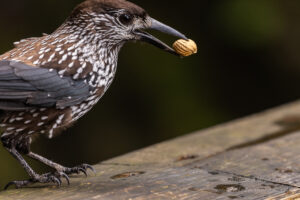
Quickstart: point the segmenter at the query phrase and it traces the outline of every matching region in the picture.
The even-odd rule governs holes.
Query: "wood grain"
[[[72,176],[70,187],[64,183],[62,187],[33,185],[31,187],[17,190],[13,189],[6,191],[0,192],[0,200],[76,200],[86,199],[90,200],[105,199],[130,199],[134,200],[147,199],[199,199],[204,200],[221,199],[267,199],[271,200],[284,199],[298,199],[300,190],[300,101],[295,103],[284,106],[242,119],[165,142],[103,162],[95,166],[97,173],[86,178],[82,176]]]

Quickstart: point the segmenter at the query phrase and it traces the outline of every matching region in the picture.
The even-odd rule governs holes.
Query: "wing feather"
[[[61,77],[55,69],[51,71],[45,68],[33,67],[20,62],[4,60],[5,61],[0,61],[0,109],[5,110],[25,110],[34,107],[54,107],[61,108],[78,104],[87,98],[90,94],[90,86],[83,81],[85,80],[74,80],[70,77]]]

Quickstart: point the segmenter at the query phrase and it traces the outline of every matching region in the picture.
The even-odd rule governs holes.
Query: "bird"
[[[0,56],[0,99],[1,141],[4,147],[21,165],[30,177],[26,180],[12,181],[7,184],[5,189],[13,185],[18,189],[36,183],[61,185],[64,178],[70,184],[69,175],[82,173],[87,174],[87,170],[95,171],[91,165],[83,164],[73,167],[65,167],[55,162],[41,156],[31,151],[30,147],[35,138],[43,135],[51,139],[73,124],[90,110],[103,96],[111,84],[117,71],[118,55],[122,47],[126,42],[139,41],[151,44],[169,53],[179,56],[171,47],[146,31],[153,29],[178,38],[187,40],[186,36],[175,29],[153,18],[141,7],[126,0],[85,0],[76,7],[62,24],[52,34],[44,34],[40,37],[27,38],[14,43],[14,48]],[[41,174],[36,173],[25,160],[25,156],[33,159],[53,168],[53,172]]]

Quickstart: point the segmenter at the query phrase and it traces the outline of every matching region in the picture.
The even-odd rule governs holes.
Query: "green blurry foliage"
[[[279,8],[280,4],[276,1],[268,0],[230,0],[221,2],[216,8],[216,14],[218,22],[222,30],[222,34],[229,39],[240,45],[253,46],[258,45],[262,45],[268,42],[273,42],[277,40],[282,36],[284,27],[284,22],[282,14]]]

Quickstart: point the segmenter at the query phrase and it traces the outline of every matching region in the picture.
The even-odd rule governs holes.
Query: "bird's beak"
[[[141,30],[135,30],[135,35],[137,36],[137,40],[143,41],[151,44],[170,53],[174,54],[179,56],[179,54],[175,52],[175,50],[163,42],[152,35],[148,33]],[[158,21],[152,18],[150,18],[150,24],[151,24],[148,29],[158,30],[158,31],[177,37],[181,39],[186,39],[187,41],[187,37],[178,31],[173,28]]]

